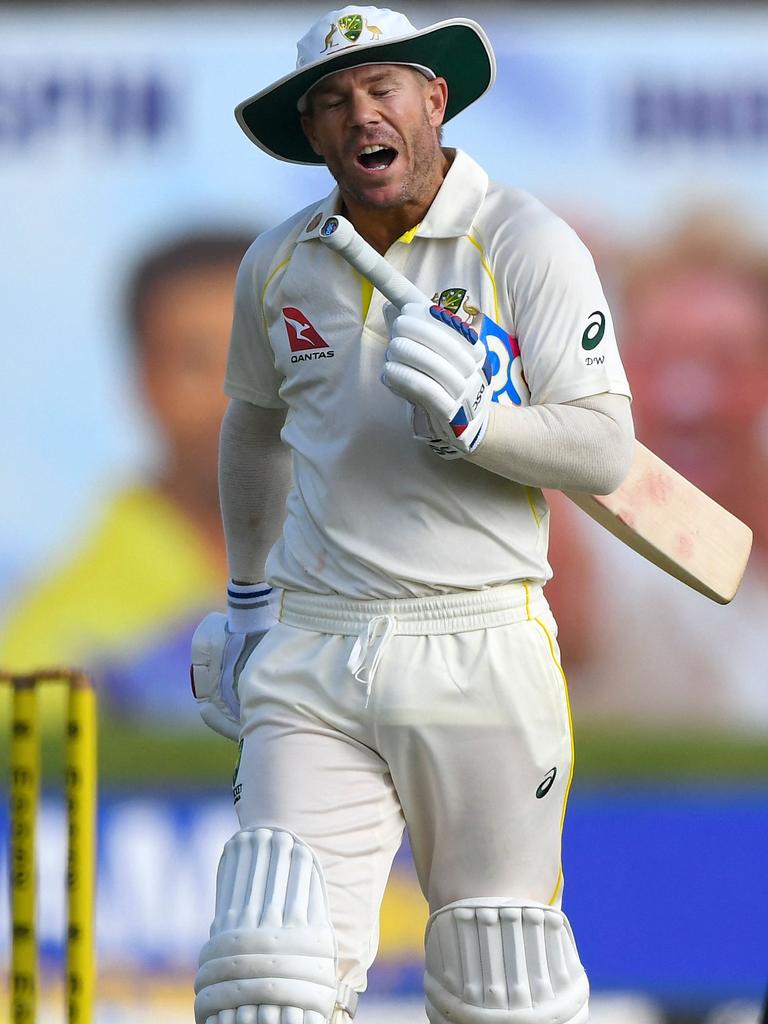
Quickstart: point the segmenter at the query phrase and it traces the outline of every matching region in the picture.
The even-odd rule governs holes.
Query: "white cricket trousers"
[[[285,594],[279,622],[251,655],[241,679],[242,752],[233,790],[241,827],[272,826],[292,831],[316,852],[323,870],[338,947],[340,981],[361,992],[377,949],[379,908],[393,859],[407,824],[418,879],[432,912],[453,901],[483,896],[510,897],[561,906],[561,833],[574,756],[566,683],[560,666],[555,623],[540,588],[526,583],[425,598],[364,602],[292,592]]]

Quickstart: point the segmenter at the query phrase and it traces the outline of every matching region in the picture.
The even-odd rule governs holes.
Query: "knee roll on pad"
[[[268,828],[250,828],[236,833],[226,844],[219,865],[216,887],[216,907],[209,940],[202,949],[195,984],[195,1024],[328,1024],[338,1007],[354,1013],[356,993],[346,992],[346,1000],[340,998],[336,974],[336,947],[321,868],[313,851],[290,832]]]
[[[512,900],[487,898],[458,901],[438,910],[429,920],[426,939],[425,986],[428,1019],[433,1024],[583,1024],[588,1018],[589,983],[577,952],[570,924],[561,912],[545,905]]]

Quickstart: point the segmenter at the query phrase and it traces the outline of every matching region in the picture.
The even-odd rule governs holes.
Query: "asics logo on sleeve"
[[[587,351],[591,351],[599,345],[603,338],[606,325],[606,316],[599,309],[590,314],[589,321],[586,328],[583,333],[581,341],[582,348]]]

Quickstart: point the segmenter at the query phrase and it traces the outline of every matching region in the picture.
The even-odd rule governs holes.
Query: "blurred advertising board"
[[[295,43],[319,9],[281,5],[122,8],[118,5],[10,6],[0,10],[0,192],[4,197],[0,254],[3,315],[3,382],[4,444],[0,471],[14,500],[3,502],[0,536],[0,600],[12,601],[12,586],[94,521],[105,488],[149,471],[163,449],[154,424],[140,405],[122,317],[122,291],[129,268],[149,246],[186,229],[226,225],[255,233],[329,190],[326,171],[277,163],[249,143],[234,123],[233,106],[294,66]],[[652,236],[678,209],[702,198],[737,204],[756,225],[768,220],[768,11],[749,7],[507,8],[478,6],[471,13],[487,27],[498,57],[498,80],[491,92],[447,127],[445,143],[466,148],[493,176],[534,192],[590,235]],[[441,19],[442,7],[410,4],[407,11],[418,26]]]
[[[573,924],[582,957],[595,992],[636,991],[670,1005],[706,1006],[725,999],[761,999],[765,978],[764,923],[768,910],[768,892],[761,882],[768,857],[768,790],[745,788],[706,790],[702,787],[578,788],[571,796],[565,836],[565,910]],[[239,827],[228,801],[206,793],[159,796],[144,792],[102,797],[100,804],[97,904],[97,936],[99,969],[187,973],[191,981],[213,914],[216,866],[225,840]],[[421,992],[421,947],[426,910],[416,882],[406,842],[396,859],[382,914],[380,951],[370,977],[371,994],[405,996]],[[44,958],[55,962],[60,957],[64,923],[64,808],[48,798],[41,807],[39,853],[40,933]],[[7,813],[0,816],[0,870],[7,876]],[[0,893],[0,920],[7,920],[7,886]],[[0,936],[0,955],[7,956],[8,935],[5,928]]]

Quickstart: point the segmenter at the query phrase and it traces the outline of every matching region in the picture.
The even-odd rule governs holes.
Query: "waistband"
[[[374,600],[358,600],[329,595],[320,595],[294,591],[284,591],[278,620],[293,627],[329,634],[357,635],[374,619],[389,618],[393,620],[392,633],[404,635],[439,635],[490,628],[534,618],[548,607],[541,585],[525,581],[477,591],[460,591],[424,597]]]

